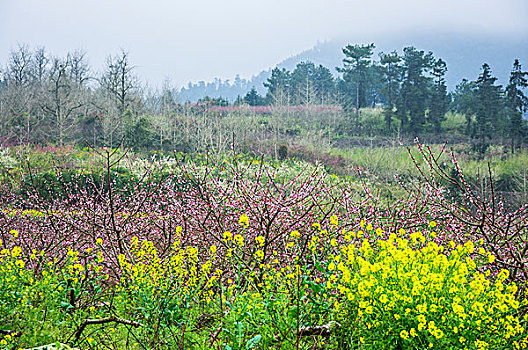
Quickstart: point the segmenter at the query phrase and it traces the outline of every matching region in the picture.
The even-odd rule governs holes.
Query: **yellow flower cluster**
[[[197,248],[190,246],[184,248],[180,246],[181,242],[177,239],[173,245],[171,254],[165,259],[160,258],[157,250],[151,241],[140,241],[134,236],[130,249],[130,258],[122,254],[118,256],[122,274],[120,290],[124,289],[133,294],[136,292],[147,293],[154,297],[171,291],[173,298],[182,297],[196,294],[205,301],[210,302],[212,294],[211,289],[215,281],[223,273],[219,269],[212,271],[213,264],[216,258],[216,245],[209,247],[209,259],[204,260],[199,257],[199,252]],[[243,245],[243,239],[237,238],[238,234],[234,240]]]
[[[213,245],[197,247],[183,244],[181,226],[176,231],[176,238],[168,252],[161,253],[152,242],[134,237],[125,253],[118,256],[117,280],[108,287],[115,296],[115,304],[123,314],[141,315],[142,323],[148,324],[163,302],[164,316],[175,318],[162,321],[171,326],[191,315],[190,309],[194,307],[211,314],[226,313],[226,319],[239,320],[236,324],[253,330],[263,326],[263,320],[271,320],[284,329],[296,329],[298,320],[307,325],[323,324],[334,318],[341,326],[340,340],[353,342],[353,348],[370,349],[398,348],[421,349],[527,349],[528,343],[525,326],[528,318],[520,319],[520,309],[528,303],[517,299],[517,286],[508,282],[509,272],[503,269],[494,278],[486,268],[496,258],[479,243],[469,241],[460,246],[452,242],[446,247],[429,241],[427,233],[437,225],[435,221],[422,231],[408,232],[402,229],[389,233],[362,220],[358,231],[338,230],[339,219],[331,215],[326,231],[319,223],[312,226],[312,237],[294,231],[285,236],[285,251],[266,236],[257,235],[254,242],[244,240],[243,231],[224,232]],[[97,238],[93,247],[81,252],[70,249],[61,261],[35,250],[27,257],[19,246],[0,251],[0,296],[15,295],[14,302],[29,308],[38,299],[54,293],[67,302],[67,290],[75,289],[81,294],[79,286],[95,281],[108,271],[103,271],[103,239]],[[13,294],[21,285],[38,285],[38,293]],[[26,267],[38,264],[42,267],[40,277]],[[243,229],[249,227],[249,219],[244,215],[238,220]],[[0,347],[10,346],[7,339],[0,339]],[[89,336],[86,341],[92,346],[98,342]],[[81,312],[98,313],[94,306]],[[16,238],[19,232],[13,230],[9,233]]]
[[[330,287],[334,288],[347,305],[339,310],[341,322],[353,322],[361,324],[367,329],[374,331],[363,334],[365,343],[392,338],[398,343],[407,342],[414,347],[425,348],[430,344],[439,348],[471,341],[476,348],[503,348],[512,343],[518,348],[525,346],[522,339],[525,330],[522,321],[516,314],[520,304],[516,297],[517,288],[514,284],[504,285],[509,273],[505,269],[492,282],[476,266],[493,261],[493,256],[480,247],[477,252],[473,241],[447,249],[427,240],[421,231],[408,234],[402,229],[397,234],[392,232],[387,240],[363,239],[359,245],[352,239],[362,235],[352,232],[343,232],[339,254],[333,255],[327,267]],[[317,238],[308,244],[312,251],[316,249]],[[435,227],[436,223],[432,222],[430,226]]]
[[[43,217],[47,215],[46,213],[36,210],[32,209],[24,210],[16,210],[13,209],[9,210],[2,210],[1,212],[5,214],[10,217],[22,216],[37,217]],[[55,211],[51,213],[57,213],[59,212]]]
[[[239,219],[239,224],[242,226],[247,228],[249,225],[249,219],[247,215],[243,214]]]
[[[17,281],[21,276],[24,271],[25,263],[21,258],[22,251],[20,247],[16,246],[11,249],[4,248],[0,252],[0,289],[5,292],[14,288],[16,289]]]

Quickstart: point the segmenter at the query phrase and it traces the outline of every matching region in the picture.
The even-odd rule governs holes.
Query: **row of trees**
[[[117,55],[108,57],[103,72],[96,75],[89,66],[84,51],[76,51],[69,53],[64,57],[56,57],[48,54],[44,48],[31,49],[24,45],[10,52],[8,63],[0,72],[0,141],[9,140],[19,143],[45,143],[52,142],[60,145],[81,139],[93,141],[93,143],[114,144],[142,124],[140,116],[146,109],[146,104],[156,105],[151,97],[145,94],[130,62],[127,52],[123,51]],[[174,104],[174,96],[170,96],[170,90],[162,98],[164,104]]]
[[[466,133],[483,141],[494,138],[498,136],[510,139],[514,146],[523,142],[528,136],[527,122],[522,118],[528,109],[528,99],[524,92],[528,84],[528,72],[523,71],[519,61],[515,60],[506,89],[496,83],[497,78],[492,75],[489,65],[483,64],[481,73],[476,81],[463,80],[452,94],[453,100],[453,108],[467,116]]]
[[[448,64],[440,58],[436,59],[431,52],[420,51],[413,47],[405,47],[401,56],[395,51],[389,54],[381,53],[379,63],[371,60],[374,44],[368,45],[349,45],[342,50],[345,55],[344,67],[339,69],[343,74],[343,85],[350,84],[356,91],[345,95],[351,97],[355,95],[356,126],[359,130],[359,108],[380,100],[385,109],[386,126],[391,130],[393,119],[397,120],[402,131],[415,135],[422,133],[427,126],[430,132],[440,133],[442,123],[448,110],[464,113],[467,119],[466,131],[471,137],[483,140],[499,137],[506,137],[518,142],[526,135],[526,127],[521,118],[528,108],[528,101],[523,90],[528,86],[526,77],[528,72],[523,71],[520,62],[515,59],[510,76],[509,83],[505,89],[495,83],[497,78],[492,76],[491,69],[487,63],[483,64],[479,77],[474,81],[463,80],[452,94],[448,94],[445,78]]]
[[[519,61],[515,60],[508,84],[505,88],[497,84],[488,65],[484,63],[480,76],[474,81],[463,80],[452,93],[448,93],[445,78],[448,64],[431,53],[407,46],[402,52],[380,53],[378,61],[373,59],[374,44],[362,45],[349,45],[344,48],[343,66],[338,69],[342,76],[335,78],[327,67],[303,61],[292,71],[275,68],[265,83],[267,93],[262,97],[254,87],[244,96],[236,99],[235,104],[283,106],[292,105],[341,105],[348,119],[349,128],[341,129],[358,134],[365,132],[360,116],[361,109],[367,107],[382,107],[387,135],[398,133],[414,137],[423,133],[440,133],[448,109],[466,115],[465,133],[475,140],[486,142],[499,138],[511,140],[514,145],[520,144],[528,135],[527,126],[523,116],[528,107],[528,100],[525,94],[528,73],[523,70]],[[8,141],[20,143],[56,143],[62,145],[71,141],[88,140],[94,144],[116,144],[123,138],[151,145],[154,138],[161,148],[166,139],[176,139],[187,115],[205,110],[177,103],[178,92],[167,83],[158,91],[151,91],[141,86],[126,51],[113,56],[109,56],[101,73],[95,73],[90,67],[83,51],[74,51],[63,57],[51,56],[42,47],[32,50],[26,46],[20,46],[10,53],[9,60],[0,72],[0,142]],[[225,98],[205,99],[201,102],[225,106],[230,103]]]
[[[483,65],[479,77],[474,81],[463,80],[452,93],[448,93],[445,78],[448,64],[440,58],[435,58],[432,52],[427,52],[411,47],[405,47],[401,55],[394,51],[390,53],[380,53],[378,62],[372,59],[374,44],[366,45],[348,45],[343,50],[344,55],[343,66],[336,69],[343,75],[335,79],[328,68],[308,62],[299,63],[293,72],[283,69],[275,68],[266,83],[267,93],[265,97],[258,95],[254,89],[237,102],[245,102],[251,105],[262,104],[341,104],[353,119],[356,132],[361,133],[359,113],[361,108],[381,106],[384,110],[387,131],[398,131],[409,134],[418,135],[424,132],[439,133],[446,114],[449,110],[465,114],[467,118],[467,134],[474,138],[483,140],[499,137],[510,137],[518,143],[527,133],[526,126],[522,119],[523,114],[527,111],[528,103],[524,90],[527,86],[527,72],[522,70],[520,62],[515,59],[508,86],[504,89],[496,83],[497,78],[493,76],[488,64]]]

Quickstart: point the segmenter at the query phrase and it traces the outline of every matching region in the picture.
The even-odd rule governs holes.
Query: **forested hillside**
[[[343,38],[320,42],[313,47],[290,57],[277,64],[277,68],[283,68],[292,71],[298,63],[310,61],[317,65],[322,65],[328,68],[334,76],[339,76],[336,67],[342,66],[342,48],[351,42],[375,42],[374,58],[381,52],[391,52],[411,45],[421,49],[427,49],[448,62],[448,70],[446,74],[446,84],[449,91],[454,90],[456,86],[462,79],[473,80],[479,73],[479,69],[484,62],[488,63],[494,70],[500,84],[506,85],[508,81],[510,65],[516,57],[522,62],[528,61],[528,39],[524,36],[503,36],[499,35],[483,36],[469,34],[443,33],[434,32],[424,33],[411,32],[406,34],[399,34],[373,35],[369,38]],[[209,82],[190,83],[184,86],[180,95],[182,101],[196,101],[206,96],[215,97],[224,97],[231,101],[235,100],[238,94],[244,96],[254,85],[260,94],[266,94],[263,84],[271,74],[271,69],[260,72],[249,79],[235,77],[233,81],[216,79]]]

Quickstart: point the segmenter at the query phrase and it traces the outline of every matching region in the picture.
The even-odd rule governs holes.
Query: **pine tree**
[[[371,63],[370,61],[375,45],[373,43],[366,45],[347,45],[343,50],[345,57],[343,60],[344,68],[338,68],[338,71],[344,73],[343,79],[346,81],[354,80],[356,89],[356,112],[356,130],[359,130],[359,108],[365,106],[366,92],[366,73],[367,69]]]
[[[307,61],[298,63],[295,68],[291,75],[291,95],[293,99],[294,104],[312,104],[315,99],[315,89],[314,85],[315,65],[311,62]]]
[[[263,105],[263,100],[262,96],[258,93],[255,87],[253,86],[251,90],[244,96],[243,101],[249,105],[252,106]]]
[[[290,97],[291,85],[291,72],[285,69],[273,68],[271,75],[263,85],[269,90],[266,95],[266,99],[268,104],[272,104],[280,96],[285,96],[288,98]]]
[[[451,109],[455,111],[464,115],[466,119],[466,134],[471,137],[474,137],[475,126],[473,120],[479,105],[478,100],[477,92],[477,87],[476,82],[463,79],[462,82],[457,85],[454,92],[452,94],[452,105]]]
[[[476,92],[478,103],[476,111],[477,133],[477,137],[481,139],[481,142],[484,142],[486,138],[491,138],[497,135],[497,133],[500,129],[503,121],[502,106],[502,86],[498,85],[495,85],[497,78],[492,76],[490,66],[485,62],[482,67],[482,72],[479,76],[476,82],[477,87]]]
[[[331,71],[327,68],[321,65],[315,68],[314,75],[314,83],[315,91],[319,103],[323,104],[327,103],[331,103],[335,92],[335,81]]]
[[[434,64],[432,74],[434,78],[434,85],[432,91],[431,101],[429,111],[428,118],[433,128],[433,132],[438,133],[441,131],[441,122],[445,120],[445,115],[447,112],[449,105],[449,97],[447,93],[447,88],[444,77],[447,70],[447,65],[442,59],[438,59]]]
[[[402,85],[397,100],[397,117],[401,120],[402,128],[416,135],[423,131],[425,123],[425,112],[427,108],[427,102],[429,98],[429,89],[431,79],[426,75],[432,68],[434,62],[434,58],[432,52],[427,53],[420,51],[413,47],[407,47],[403,49],[404,53],[403,60],[404,76]]]
[[[522,116],[528,109],[528,99],[523,91],[528,85],[528,72],[522,71],[522,67],[518,59],[515,59],[513,67],[510,76],[509,83],[506,88],[506,97],[508,120],[508,127],[510,134],[513,149],[515,149],[515,145],[520,143],[522,139],[524,131],[524,128]]]
[[[401,62],[401,58],[395,50],[389,54],[380,53],[380,59],[381,71],[384,78],[384,88],[383,90],[387,100],[386,107],[384,112],[386,125],[389,132],[390,132],[392,119],[394,112],[395,96],[397,95],[401,81],[402,68],[400,64]]]

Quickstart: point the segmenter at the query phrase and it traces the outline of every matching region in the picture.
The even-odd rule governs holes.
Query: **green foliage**
[[[268,104],[272,104],[277,97],[282,94],[287,94],[289,90],[291,85],[290,81],[291,77],[291,72],[290,72],[284,68],[280,69],[278,68],[274,68],[271,73],[271,77],[267,79],[264,85],[268,90],[266,97]]]
[[[388,54],[380,53],[380,67],[382,75],[384,78],[384,87],[382,90],[382,95],[385,96],[387,103],[385,111],[385,121],[390,135],[392,122],[395,99],[398,93],[401,80],[402,70],[401,62],[402,60],[396,51],[393,52]]]
[[[283,144],[283,145],[280,146],[278,150],[278,154],[279,160],[283,160],[287,158],[288,154],[288,150],[287,146]]]
[[[513,145],[521,143],[523,138],[528,132],[526,125],[523,121],[522,115],[528,110],[528,98],[522,90],[528,87],[528,72],[522,70],[521,64],[516,58],[511,72],[508,86],[506,88],[506,100],[508,120],[507,130],[511,136]]]
[[[449,97],[447,93],[447,88],[444,77],[447,70],[447,65],[442,59],[438,59],[434,64],[432,74],[435,80],[432,90],[431,99],[427,121],[432,124],[433,133],[437,133],[441,132],[441,124],[445,119],[445,114],[447,113],[449,106]]]
[[[476,137],[481,139],[482,142],[487,138],[491,138],[495,132],[500,131],[504,126],[503,122],[504,115],[502,112],[502,106],[501,85],[495,85],[497,78],[491,75],[491,70],[488,64],[483,64],[481,73],[476,82],[476,93],[478,104],[476,111],[477,132]]]
[[[466,125],[467,121],[466,115],[450,111],[446,113],[444,120],[441,123],[441,127],[446,133],[455,134],[460,133],[461,130],[465,130]]]
[[[222,97],[212,98],[208,96],[206,96],[203,98],[198,100],[198,103],[201,104],[213,106],[227,106],[229,105],[229,101],[226,99]]]
[[[344,67],[337,70],[344,73],[343,80],[349,84],[350,82],[355,89],[355,98],[353,98],[354,102],[352,103],[355,107],[355,113],[356,117],[355,124],[356,129],[359,130],[359,107],[366,107],[366,95],[368,79],[367,76],[368,68],[371,63],[371,58],[375,45],[373,43],[366,45],[348,45],[342,50],[345,57],[343,60]],[[349,86],[348,84],[342,86]]]
[[[249,105],[252,106],[264,105],[264,100],[262,96],[258,93],[255,87],[251,87],[253,88],[244,96],[243,101]]]
[[[132,144],[135,150],[143,150],[150,149],[155,140],[155,136],[153,130],[153,126],[147,116],[141,116],[135,121],[128,122],[125,126],[125,139],[127,142]]]
[[[272,70],[271,75],[264,84],[268,91],[266,98],[267,104],[271,105],[282,104],[302,105],[325,104],[332,104],[335,100],[335,83],[334,78],[329,69],[321,65],[317,66],[311,62],[300,62],[292,72],[285,69],[276,68]]]
[[[98,189],[105,193],[109,191],[108,181],[105,174],[101,172],[94,172],[90,173],[73,170],[69,170],[58,174],[51,172],[44,172],[25,175],[17,192],[21,196],[25,198],[31,193],[37,192],[42,199],[49,200],[65,198],[70,193],[83,189],[87,189],[89,193],[97,193]],[[132,194],[133,189],[133,185],[137,180],[129,171],[123,168],[117,168],[110,171],[110,183],[117,189]]]
[[[404,77],[400,91],[398,96],[396,105],[397,111],[397,118],[401,120],[402,129],[416,136],[423,132],[426,120],[425,114],[430,96],[429,92],[431,80],[426,74],[430,72],[434,64],[434,60],[432,52],[425,53],[424,51],[419,51],[413,47],[407,47],[403,49],[404,53],[403,60]]]

